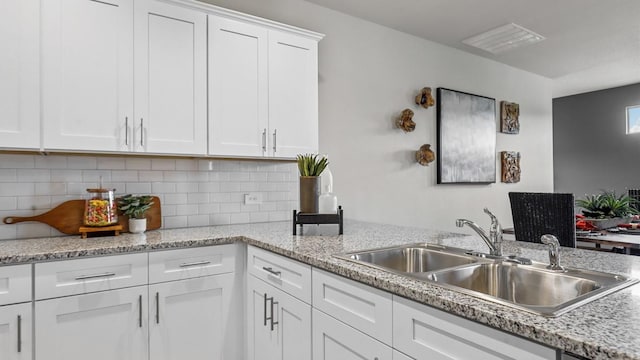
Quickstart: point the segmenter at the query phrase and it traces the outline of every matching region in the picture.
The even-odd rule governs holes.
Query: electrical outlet
[[[261,194],[257,193],[250,193],[244,195],[244,204],[247,205],[258,204],[262,204],[262,199]]]

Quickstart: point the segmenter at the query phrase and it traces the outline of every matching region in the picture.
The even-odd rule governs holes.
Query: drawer
[[[31,301],[32,297],[32,278],[31,280],[32,273],[31,269],[32,265],[26,264],[27,265],[4,266],[0,268],[0,305]]]
[[[392,342],[392,295],[388,293],[354,281],[317,269],[313,269],[313,307],[318,309],[380,341],[390,346]]]
[[[309,304],[311,303],[311,266],[299,262],[249,245],[248,252],[248,260],[247,265],[249,274],[250,274],[272,285]]]
[[[417,360],[436,359],[450,360],[457,359],[523,359],[538,360],[547,359],[551,360],[556,359],[556,350],[472,321],[464,319],[416,302],[395,296],[393,306],[394,329],[393,347]]]
[[[320,360],[364,359],[393,360],[393,352],[392,348],[315,309],[313,309],[313,360]]]
[[[214,246],[171,250],[153,252],[149,253],[149,283],[155,283],[185,279],[234,272],[235,264],[235,246],[231,244]]]
[[[140,285],[144,285],[148,283],[147,253],[132,254],[83,259],[70,260],[35,264],[35,300],[115,289]]]

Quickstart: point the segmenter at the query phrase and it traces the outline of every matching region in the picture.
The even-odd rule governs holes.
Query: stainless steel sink
[[[567,269],[563,271],[547,270],[546,264],[535,262],[522,263],[519,258],[487,259],[461,249],[430,244],[414,244],[409,245],[355,252],[336,256],[341,258],[432,283],[484,299],[548,317],[555,317],[584,304],[636,283],[639,281],[608,273],[576,269]]]
[[[571,269],[560,272],[547,270],[545,264],[537,263],[530,265],[520,265],[507,262],[494,262],[474,265],[455,269],[433,272],[427,278],[436,283],[458,288],[465,292],[491,300],[513,306],[549,317],[557,316],[578,306],[606,295],[619,289],[630,285],[636,281],[617,275],[592,271]]]
[[[413,245],[392,247],[359,252],[349,253],[339,257],[367,264],[369,265],[398,273],[424,273],[465,265],[476,263],[479,259],[465,255],[464,250],[425,244],[415,244]]]

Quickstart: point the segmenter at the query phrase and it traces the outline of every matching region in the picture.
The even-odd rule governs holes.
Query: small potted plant
[[[599,194],[585,195],[585,198],[576,200],[576,205],[581,208],[586,221],[590,222],[598,229],[605,229],[615,227],[621,224],[628,222],[632,216],[638,214],[638,210],[635,207],[635,200],[624,194],[619,196],[613,191],[604,191]]]
[[[328,164],[327,158],[316,154],[297,154],[297,162],[300,175],[300,213],[318,213],[319,207],[318,198],[320,194],[320,181],[319,177]]]
[[[150,209],[153,204],[153,197],[148,195],[140,196],[136,196],[129,194],[118,199],[118,209],[125,215],[129,216],[129,232],[134,233],[143,233],[146,229],[147,220],[144,216],[146,211]]]

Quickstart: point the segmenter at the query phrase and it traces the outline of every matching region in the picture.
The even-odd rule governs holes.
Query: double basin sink
[[[336,256],[340,258],[375,267],[383,270],[433,283],[484,299],[548,317],[555,317],[584,304],[636,283],[637,280],[618,275],[601,272],[577,269],[549,270],[545,264],[514,257],[488,258],[481,254],[471,252],[461,249],[433,244],[415,244],[356,252]]]

